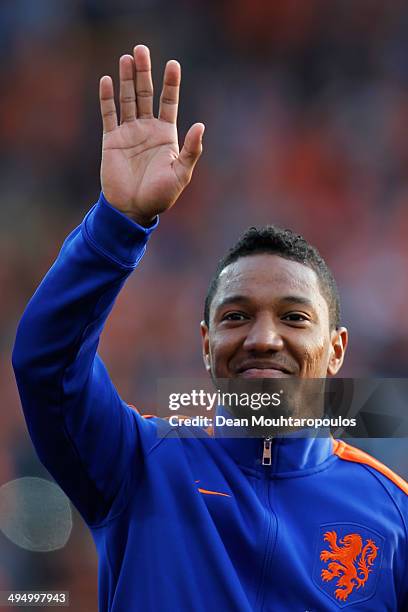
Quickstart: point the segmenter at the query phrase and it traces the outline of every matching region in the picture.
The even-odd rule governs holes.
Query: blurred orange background
[[[174,376],[195,377],[203,374],[199,330],[207,284],[219,258],[248,226],[275,223],[298,231],[319,248],[338,280],[343,304],[343,322],[350,328],[351,342],[342,375],[353,377],[406,377],[408,362],[408,37],[408,4],[402,0],[273,0],[232,1],[164,0],[3,0],[0,9],[0,115],[2,199],[0,209],[0,375],[2,400],[0,414],[0,485],[23,476],[48,476],[35,455],[23,420],[10,363],[15,328],[27,301],[55,257],[64,237],[75,227],[98,197],[101,130],[98,101],[98,80],[105,73],[117,78],[117,59],[140,42],[151,48],[156,94],[160,89],[165,60],[178,58],[183,70],[179,125],[181,141],[192,122],[203,121],[206,125],[203,154],[191,185],[151,239],[145,259],[121,293],[101,341],[101,353],[122,396],[144,412],[155,412],[157,378]],[[97,563],[93,542],[78,514],[71,538],[64,550],[44,554],[20,550],[0,533],[0,589],[69,589],[72,611],[96,611]],[[357,443],[402,475],[408,477],[407,440],[362,440]]]

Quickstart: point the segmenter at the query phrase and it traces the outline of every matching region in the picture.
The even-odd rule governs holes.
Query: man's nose
[[[243,348],[249,352],[258,352],[279,351],[284,348],[284,342],[282,337],[279,332],[278,326],[272,315],[266,315],[260,316],[254,319],[247,336],[243,344]]]

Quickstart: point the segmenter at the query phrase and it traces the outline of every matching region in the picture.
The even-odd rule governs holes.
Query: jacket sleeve
[[[18,328],[13,354],[13,365],[28,429],[41,461],[68,495],[89,524],[98,524],[107,517],[120,490],[157,439],[155,425],[139,416],[121,400],[96,352],[103,325],[124,282],[144,254],[149,234],[157,225],[147,229],[141,227],[109,205],[101,193],[99,201],[86,216],[82,224],[68,236],[56,261],[45,277],[26,308]]]

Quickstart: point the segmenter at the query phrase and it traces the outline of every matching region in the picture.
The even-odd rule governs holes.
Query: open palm
[[[100,100],[104,131],[101,170],[102,189],[107,200],[120,211],[142,224],[149,224],[155,216],[171,207],[190,180],[195,165],[201,153],[204,124],[194,124],[187,133],[183,149],[179,152],[176,123],[180,82],[180,65],[174,59],[168,62],[165,69],[158,118],[153,117],[153,91],[149,50],[143,44],[134,48],[134,57],[127,55],[122,56],[119,63],[120,83],[120,124],[117,118],[112,79],[105,75],[100,82]]]

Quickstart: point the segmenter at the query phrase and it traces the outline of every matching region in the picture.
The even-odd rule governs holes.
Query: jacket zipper
[[[273,510],[271,505],[269,489],[270,485],[267,470],[263,475],[263,480],[265,487],[265,505],[267,520],[266,530],[265,553],[262,569],[261,578],[258,589],[255,607],[257,611],[261,612],[264,607],[264,602],[266,594],[265,589],[265,583],[268,573],[268,569],[276,542],[277,520],[276,514]],[[262,466],[272,466],[272,436],[266,436],[263,442]]]
[[[273,437],[269,436],[264,439],[263,450],[262,461],[262,465],[270,466],[272,463],[272,438]]]

